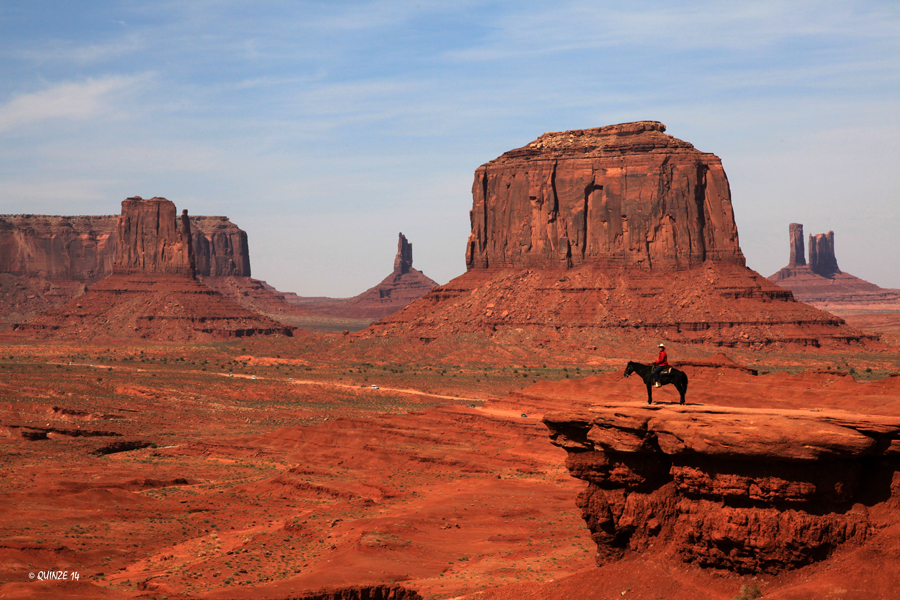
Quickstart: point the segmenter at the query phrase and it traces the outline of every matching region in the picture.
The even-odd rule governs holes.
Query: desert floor
[[[94,345],[6,342],[0,350],[0,598],[284,598],[331,585],[396,583],[416,590],[426,598],[677,598],[732,599],[743,585],[755,584],[770,598],[891,598],[900,587],[898,576],[872,570],[900,564],[900,531],[889,532],[862,548],[786,575],[752,577],[709,571],[648,556],[627,555],[623,561],[596,567],[594,548],[574,501],[582,485],[565,471],[565,451],[550,445],[542,415],[605,400],[646,402],[645,390],[638,378],[622,379],[625,363],[649,353],[620,348],[582,364],[545,358],[513,366],[505,359],[459,353],[448,360],[429,352],[389,352],[378,362],[365,350],[355,360],[337,336],[312,335],[298,339],[269,339],[190,345]],[[900,349],[725,350],[731,359],[761,372],[756,376],[729,368],[685,367],[692,379],[687,402],[733,406],[802,408],[900,415],[900,357]],[[672,387],[657,390],[655,399],[662,404],[678,402]],[[67,573],[67,581],[30,579],[49,570]],[[695,358],[716,350],[690,349]]]

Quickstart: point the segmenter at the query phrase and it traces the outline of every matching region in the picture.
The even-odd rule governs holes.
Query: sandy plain
[[[787,574],[755,578],[708,570],[647,555],[629,554],[621,561],[596,567],[594,547],[573,500],[583,486],[564,469],[565,451],[550,445],[542,414],[608,400],[646,402],[641,382],[621,377],[627,359],[653,358],[629,342],[606,350],[530,356],[515,348],[470,348],[453,352],[434,343],[424,347],[313,334],[291,339],[277,338],[191,345],[148,345],[4,342],[0,356],[0,598],[294,598],[323,587],[392,584],[415,590],[425,598],[734,598],[743,585],[756,584],[768,598],[895,598],[900,585],[900,531],[887,531],[863,547]],[[886,347],[822,349],[727,350],[729,358],[761,372],[756,376],[730,368],[684,367],[692,379],[687,402],[728,406],[836,409],[895,416],[900,410],[900,349]],[[714,355],[714,348],[673,347],[672,356],[700,359]],[[69,580],[37,581],[30,573],[69,572]],[[655,393],[659,403],[678,402],[671,386]]]

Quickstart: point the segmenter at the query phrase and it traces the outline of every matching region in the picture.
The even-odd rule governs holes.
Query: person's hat
[[[664,344],[660,343],[659,346],[660,348],[664,348],[665,347]]]

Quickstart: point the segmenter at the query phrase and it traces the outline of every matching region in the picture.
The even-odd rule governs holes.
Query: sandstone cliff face
[[[810,235],[809,244],[809,266],[813,272],[824,277],[828,277],[841,272],[837,264],[834,248],[834,232],[830,231],[825,234],[820,234]]]
[[[757,347],[784,343],[810,345],[854,343],[872,338],[845,325],[840,319],[795,302],[790,294],[745,267],[731,205],[730,191],[720,160],[664,133],[666,127],[656,122],[642,122],[544,135],[527,146],[508,152],[475,172],[470,234],[466,252],[467,272],[396,313],[372,324],[363,336],[410,338],[429,341],[446,336],[474,333],[511,344],[570,351],[574,347],[609,345],[611,336],[651,337],[691,343]]]
[[[0,216],[0,272],[21,276],[28,276],[54,280],[63,279],[85,282],[99,279],[111,273],[115,246],[117,217],[20,215]]]
[[[860,545],[881,525],[878,515],[900,504],[900,418],[859,415],[837,411],[814,413],[808,411],[687,406],[658,408],[609,403],[576,413],[549,414],[544,417],[552,442],[568,451],[567,466],[573,476],[589,483],[577,502],[599,552],[598,563],[617,556],[625,549],[675,554],[687,563],[750,573],[780,571],[822,560],[843,545]]]
[[[194,256],[198,275],[205,277],[250,277],[251,273],[247,233],[236,226],[226,216],[199,216],[191,218],[191,226]]]
[[[117,216],[57,216],[35,215],[0,215],[0,273],[50,280],[70,280],[84,283],[98,280],[110,274],[117,249]],[[250,276],[249,250],[246,233],[224,216],[191,216],[190,220],[197,274],[201,276]]]
[[[156,197],[146,200],[136,196],[122,201],[122,212],[117,222],[117,243],[112,272],[123,274],[137,273],[148,274],[181,274],[194,278],[196,274],[191,251],[191,236],[187,215],[180,221],[176,219],[176,209],[174,203],[164,198]]]
[[[473,208],[470,215],[472,229],[466,255],[468,269],[504,267],[574,267],[582,265],[639,267],[645,269],[689,269],[710,260],[744,266],[732,209],[729,186],[719,157],[696,150],[692,145],[665,134],[664,124],[646,121],[583,130],[545,134],[523,148],[509,152],[477,169],[473,186]]]
[[[792,268],[806,265],[806,262],[803,243],[803,224],[793,223],[789,225],[790,247],[790,255],[788,267]]]
[[[399,233],[398,247],[398,251],[395,257],[394,262],[393,272],[399,274],[404,274],[409,272],[412,267],[413,258],[412,251],[412,244],[408,242],[407,238],[402,233]]]

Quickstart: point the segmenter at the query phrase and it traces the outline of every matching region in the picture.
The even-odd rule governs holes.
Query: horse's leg
[[[648,382],[647,385],[647,390],[648,398],[647,402],[648,404],[652,404],[652,384]]]

